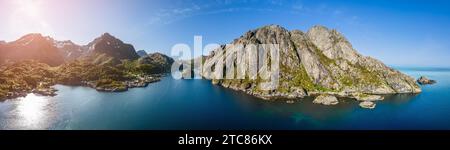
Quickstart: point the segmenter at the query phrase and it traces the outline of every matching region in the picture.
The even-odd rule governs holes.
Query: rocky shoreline
[[[295,103],[296,100],[301,99],[308,97],[313,97],[314,99],[313,104],[319,104],[328,106],[335,105],[339,104],[339,99],[343,98],[347,98],[352,99],[358,102],[361,108],[370,109],[374,109],[376,106],[376,101],[380,101],[384,100],[384,96],[392,95],[399,93],[385,94],[376,94],[353,92],[355,93],[335,92],[309,92],[309,93],[302,91],[297,91],[290,93],[271,92],[269,91],[264,92],[258,91],[252,91],[249,86],[237,86],[232,84],[227,85],[223,85],[221,81],[211,80],[212,84],[220,86],[250,95],[254,96],[263,100],[271,101],[284,100],[286,103],[291,104]]]
[[[125,61],[117,65],[109,64],[105,65],[93,64],[88,61],[81,60],[77,61],[69,62],[60,66],[52,67],[36,61],[30,60],[24,60],[26,61],[11,62],[0,64],[0,101],[26,96],[30,93],[33,93],[45,96],[53,96],[57,95],[57,90],[52,87],[57,84],[75,86],[86,86],[104,92],[122,92],[126,91],[130,88],[134,88],[145,87],[152,83],[160,81],[162,77],[167,74],[163,71],[154,69],[161,69],[154,66]]]
[[[163,76],[162,74],[157,74],[155,75],[146,75],[134,80],[126,81],[123,82],[124,86],[118,87],[103,87],[98,85],[96,81],[84,81],[81,83],[85,86],[90,87],[97,90],[97,91],[104,92],[124,92],[131,88],[142,88],[146,87],[151,83],[159,82]]]
[[[165,74],[155,74],[153,75],[146,75],[142,76],[135,80],[125,81],[123,81],[124,85],[125,85],[124,88],[119,87],[111,88],[106,88],[97,86],[95,81],[83,81],[78,85],[80,86],[84,86],[89,87],[101,92],[124,92],[131,88],[142,88],[146,87],[150,84],[152,83],[159,82],[164,75]],[[0,101],[22,97],[24,97],[31,93],[32,93],[44,96],[48,96],[52,97],[57,95],[58,90],[52,87],[52,86],[60,83],[52,83],[54,84],[41,82],[39,86],[33,89],[25,90],[21,90],[9,92],[7,92],[6,96],[0,99]],[[66,85],[68,84],[64,84],[62,85]]]
[[[4,98],[0,99],[0,101],[6,100],[9,99],[13,99],[21,97],[24,97],[31,93],[32,93],[44,96],[50,96],[52,97],[57,95],[56,93],[58,90],[51,87],[47,87],[49,88],[41,88],[33,89],[29,91],[18,91],[8,92]]]
[[[380,101],[384,99],[384,97],[379,95],[371,95],[360,93],[356,94],[352,94],[351,96],[347,96],[341,97],[339,98],[350,98],[360,102],[359,106],[363,108],[370,109],[374,109],[376,105],[374,102],[376,101]],[[318,96],[317,96],[313,102],[313,103],[317,104],[330,105],[335,105],[339,103],[338,99],[336,96],[332,95],[320,95]]]

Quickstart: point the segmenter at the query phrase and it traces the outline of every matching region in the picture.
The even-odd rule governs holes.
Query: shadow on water
[[[420,96],[420,94],[396,94],[392,95],[384,95],[384,100],[378,102],[376,103],[381,105],[384,104],[388,104],[392,106],[403,106],[407,105],[407,104],[412,102],[417,99],[418,96]]]
[[[406,107],[418,98],[419,94],[404,94],[384,95],[384,100],[376,102],[377,106],[375,110],[366,109],[359,107],[359,102],[354,99],[348,98],[339,98],[339,104],[332,106],[328,106],[313,104],[314,97],[307,97],[299,99],[295,99],[295,103],[291,104],[286,103],[287,99],[271,100],[273,101],[264,100],[250,96],[242,92],[229,89],[217,86],[222,91],[224,91],[235,97],[231,99],[237,105],[250,112],[258,112],[259,115],[264,116],[275,116],[278,118],[285,118],[285,121],[289,122],[289,128],[292,129],[341,129],[339,128],[350,129],[347,125],[333,127],[332,125],[339,124],[346,121],[347,119],[351,119],[353,113],[366,113],[369,115],[378,114],[377,109],[383,111],[388,114],[388,113],[402,107]],[[271,129],[278,129],[276,126]],[[384,107],[390,108],[388,110]]]

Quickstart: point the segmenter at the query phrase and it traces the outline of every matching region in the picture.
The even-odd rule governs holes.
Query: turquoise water
[[[279,102],[264,101],[245,94],[213,85],[209,81],[201,80],[174,80],[170,76],[157,83],[151,84],[146,88],[138,88],[122,93],[102,93],[86,87],[76,87],[57,85],[58,95],[54,97],[47,97],[30,94],[27,97],[0,102],[0,129],[450,129],[450,70],[402,68],[402,72],[415,77],[425,75],[439,82],[435,85],[423,86],[423,93],[416,95],[406,94],[387,96],[384,101],[377,102],[376,108],[372,110],[360,108],[355,100],[347,99],[341,99],[339,104],[335,106],[325,106],[312,104],[312,99],[308,98],[297,101],[293,105],[278,101]]]

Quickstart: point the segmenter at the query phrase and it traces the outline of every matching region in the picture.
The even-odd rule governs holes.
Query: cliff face
[[[261,90],[260,80],[238,79],[229,79],[213,80],[213,82],[222,85],[222,86],[244,91],[248,93],[262,98],[281,97],[289,97],[293,98],[322,93],[329,93],[345,96],[359,93],[372,94],[416,93],[422,92],[420,88],[412,78],[396,70],[390,68],[374,58],[363,56],[357,52],[343,35],[335,30],[331,30],[321,26],[315,26],[305,33],[298,30],[289,31],[277,25],[272,25],[259,28],[248,32],[239,38],[234,40],[231,44],[241,44],[245,46],[251,44],[279,44],[279,64],[280,74],[278,89],[267,91]],[[223,65],[218,63],[216,54],[226,54],[225,59],[231,58],[229,53],[223,53],[226,51],[234,51],[227,46],[222,46],[213,52],[205,61],[204,70],[209,67],[216,68]],[[233,68],[241,65],[246,65],[251,61],[246,58],[243,60],[234,60]],[[201,74],[206,78],[212,78],[214,74],[205,73]],[[248,51],[243,51],[241,55],[247,55]],[[259,48],[257,53],[263,53]],[[250,70],[244,70],[246,73]]]

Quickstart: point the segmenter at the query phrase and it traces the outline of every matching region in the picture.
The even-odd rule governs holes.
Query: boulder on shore
[[[359,103],[360,107],[370,109],[374,109],[376,105],[376,104],[370,101],[363,101],[365,102],[361,102],[360,105]]]
[[[434,84],[437,82],[434,80],[428,79],[427,77],[423,76],[421,76],[417,81],[418,83],[422,85],[430,84]]]
[[[317,104],[328,105],[335,105],[339,103],[337,98],[335,96],[327,95],[319,95],[321,96],[317,96],[313,102],[313,103]]]

